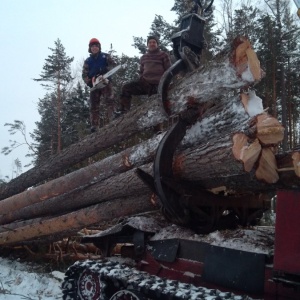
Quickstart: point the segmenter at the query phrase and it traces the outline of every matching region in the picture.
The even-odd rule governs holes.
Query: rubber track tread
[[[187,299],[194,299],[219,300],[223,299],[242,300],[248,300],[253,299],[247,296],[242,296],[236,295],[230,292],[222,292],[216,289],[210,289],[203,287],[197,287],[191,284],[187,284],[174,280],[170,280],[151,275],[149,273],[137,270],[134,268],[111,261],[106,260],[96,261],[89,260],[82,262],[77,262],[67,270],[63,284],[62,282],[63,300],[72,299],[81,299],[77,293],[78,287],[78,279],[83,271],[88,269],[94,273],[98,273],[101,280],[107,283],[111,282],[115,285],[117,289],[132,289],[138,291],[150,299],[172,299],[176,300]],[[105,295],[101,299],[106,300]]]

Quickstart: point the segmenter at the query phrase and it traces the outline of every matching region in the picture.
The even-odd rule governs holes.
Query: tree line
[[[300,53],[299,24],[295,13],[290,11],[290,0],[264,0],[264,9],[259,9],[253,0],[238,2],[238,6],[231,0],[221,0],[221,7],[216,7],[215,11],[222,11],[221,15],[212,13],[207,19],[205,30],[205,37],[207,44],[202,56],[202,64],[208,64],[215,59],[216,54],[225,49],[236,36],[247,36],[250,40],[265,72],[265,77],[255,87],[256,93],[263,101],[263,105],[271,115],[278,118],[286,129],[284,140],[280,146],[285,151],[295,148],[299,142],[299,85]],[[46,91],[44,97],[38,101],[38,111],[41,117],[40,121],[36,122],[36,128],[30,135],[34,142],[27,145],[29,150],[28,156],[32,156],[32,163],[36,166],[49,157],[81,139],[89,133],[89,110],[88,106],[89,90],[80,79],[71,77],[71,65],[74,59],[66,54],[61,40],[57,39],[54,43],[51,53],[46,59],[42,70],[38,78],[34,79],[42,84]],[[155,15],[148,34],[160,36],[160,49],[170,52],[172,58],[171,36],[178,30],[181,17],[190,11],[194,4],[193,0],[174,0],[174,4],[171,10],[176,12],[177,18],[172,24],[167,23],[161,15]],[[117,64],[126,63],[127,67],[113,76],[114,91],[117,99],[123,84],[136,78],[139,65],[139,57],[120,56],[111,48],[109,52]],[[133,45],[142,54],[146,52],[146,37],[133,37]],[[26,139],[24,132],[26,127],[20,120],[8,124],[10,132],[20,131]],[[15,141],[2,149],[2,154],[9,154],[16,146]],[[117,145],[105,153],[99,154],[98,158],[119,151],[120,145]],[[105,106],[102,107],[101,118],[102,126],[108,122]],[[120,148],[129,146],[135,140],[130,140]],[[137,139],[147,138],[147,132],[142,136],[138,136]],[[210,1],[206,0],[203,6],[205,7]],[[133,101],[133,106],[139,103]],[[89,164],[90,160],[82,163]]]

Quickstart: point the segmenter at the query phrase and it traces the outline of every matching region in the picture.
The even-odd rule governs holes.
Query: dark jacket
[[[82,77],[84,81],[88,86],[92,87],[92,78],[95,76],[102,75],[108,72],[115,64],[110,55],[106,53],[100,52],[96,55],[91,54],[85,61],[83,67],[82,73]]]
[[[158,49],[154,51],[149,51],[141,57],[140,62],[140,77],[146,80],[148,83],[153,84],[158,84],[160,80],[160,79],[164,73],[171,65],[171,63],[169,55],[165,52]]]

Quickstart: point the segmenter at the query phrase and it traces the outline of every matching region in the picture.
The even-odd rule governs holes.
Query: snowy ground
[[[62,299],[62,295],[60,287],[65,274],[58,271],[54,271],[50,273],[45,273],[40,270],[38,266],[26,263],[21,263],[18,261],[14,261],[0,257],[0,300],[20,300],[24,299],[29,300],[47,300]]]
[[[24,299],[29,300],[47,300],[62,299],[61,285],[64,277],[64,273],[58,271],[46,272],[44,266],[31,263],[21,263],[19,259],[11,260],[6,258],[0,257],[0,300],[20,300]],[[171,225],[154,231],[158,232],[151,239],[156,240],[172,238],[177,238],[195,240],[206,242],[213,245],[226,247],[241,250],[259,253],[264,253],[268,254],[272,253],[274,244],[274,227],[270,226],[262,226],[232,230],[216,231],[207,235],[198,235],[188,229],[181,228],[175,225]],[[130,222],[135,224],[136,229],[142,226],[143,230],[151,229],[154,225],[148,219],[145,223],[141,220],[144,218],[130,218]]]

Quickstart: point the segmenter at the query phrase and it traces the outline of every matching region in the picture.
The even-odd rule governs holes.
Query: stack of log
[[[257,97],[251,87],[260,81],[264,74],[260,68],[259,61],[247,38],[239,37],[234,42],[230,51],[216,57],[215,62],[194,71],[181,78],[177,78],[170,88],[168,96],[172,104],[171,111],[174,116],[183,111],[191,98],[202,110],[202,117],[187,132],[174,157],[173,170],[176,178],[196,182],[203,188],[232,195],[263,193],[283,188],[290,189],[300,187],[299,151],[278,154],[278,147],[283,137],[284,128],[277,119],[271,116],[263,109],[261,99]],[[135,170],[139,167],[151,175],[153,158],[158,145],[164,133],[154,136],[148,140],[76,171],[52,180],[48,180],[59,172],[146,129],[168,120],[160,102],[160,95],[155,95],[146,99],[140,106],[102,128],[99,132],[92,134],[4,185],[0,187],[0,245],[18,245],[26,242],[44,240],[55,240],[70,236],[88,226],[159,209],[159,201],[151,191],[137,176]]]

